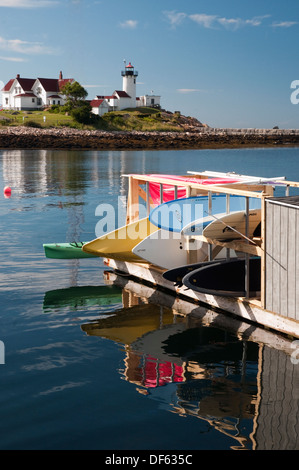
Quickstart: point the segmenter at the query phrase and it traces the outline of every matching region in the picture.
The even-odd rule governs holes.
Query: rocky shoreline
[[[204,127],[182,132],[112,132],[92,130],[81,130],[66,128],[36,129],[38,128],[18,127],[6,127],[0,128],[0,149],[69,149],[112,150],[122,150],[179,149],[227,148],[273,146],[299,146],[299,130],[261,129],[220,129]]]

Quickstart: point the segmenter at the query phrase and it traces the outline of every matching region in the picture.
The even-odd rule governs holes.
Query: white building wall
[[[37,79],[32,88],[32,92],[39,98],[41,99],[41,104],[37,107],[41,107],[46,105],[46,95],[47,95],[44,89],[38,79]]]
[[[14,108],[19,110],[24,109],[30,110],[31,109],[36,109],[37,105],[37,99],[34,97],[22,97],[18,96],[14,98]]]
[[[136,107],[136,100],[135,98],[135,103],[133,104],[132,98],[126,98],[121,97],[118,101],[118,109],[121,110],[128,108],[131,108]]]
[[[111,98],[109,99],[104,100],[106,101],[109,107],[113,108],[113,110],[117,110],[119,109],[118,105],[120,100]]]
[[[102,116],[109,111],[109,106],[105,101],[98,107],[92,107],[92,113],[97,115]]]
[[[157,95],[146,95],[142,96],[140,101],[142,101],[142,106],[148,106],[146,107],[155,106],[160,106],[160,99],[161,97]]]
[[[10,93],[6,92],[2,92],[2,105],[3,109],[10,109],[12,106],[12,101]]]
[[[20,87],[19,86],[19,85],[16,79],[15,79],[11,87],[11,91],[3,92],[2,93],[2,103],[3,109],[10,109],[14,107],[14,96],[20,93],[16,92],[16,86]]]

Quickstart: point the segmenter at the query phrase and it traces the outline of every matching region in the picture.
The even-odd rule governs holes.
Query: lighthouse
[[[121,73],[121,74],[123,78],[123,91],[127,93],[131,99],[130,103],[130,107],[136,107],[136,79],[138,75],[138,72],[134,70],[134,66],[129,62],[129,63]]]

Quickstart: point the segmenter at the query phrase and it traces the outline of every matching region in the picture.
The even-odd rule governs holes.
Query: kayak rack
[[[239,175],[233,172],[229,173],[206,171],[198,172],[188,171],[188,175],[181,175],[177,178],[166,175],[149,175],[137,174],[121,175],[128,178],[128,190],[126,224],[138,221],[140,213],[140,202],[145,208],[147,216],[155,205],[150,194],[150,184],[154,183],[159,186],[160,199],[159,203],[163,203],[164,191],[173,188],[173,199],[177,199],[179,191],[184,189],[186,198],[203,195],[208,196],[209,200],[209,212],[212,213],[212,194],[222,194],[226,196],[226,212],[229,213],[230,201],[230,195],[244,196],[246,201],[246,229],[243,239],[228,241],[221,241],[207,238],[202,235],[196,235],[197,239],[209,244],[209,260],[213,259],[212,245],[226,249],[226,255],[229,259],[230,249],[243,253],[246,261],[245,278],[245,289],[246,295],[242,302],[249,302],[263,311],[267,310],[269,303],[269,290],[266,276],[271,274],[265,269],[273,255],[268,251],[270,241],[266,239],[267,203],[275,201],[274,190],[277,186],[284,188],[285,198],[289,197],[289,188],[299,188],[299,182],[287,181],[284,176],[268,178],[245,175]],[[250,256],[257,256],[261,258],[261,291],[260,298],[250,299],[249,294],[249,260]],[[260,199],[261,203],[261,225],[260,236],[250,239],[248,237],[248,224],[249,202],[250,197]],[[209,184],[209,178],[218,178],[227,179],[225,183]],[[158,266],[148,265],[147,269],[151,272],[161,272]],[[187,259],[192,263],[193,250],[189,250]],[[298,312],[293,319],[299,322],[299,307]],[[138,270],[133,269],[134,272],[138,278]],[[299,258],[299,246],[298,248],[298,260]],[[161,276],[157,282],[161,282]],[[295,330],[291,326],[290,331]],[[288,317],[287,311],[284,316]],[[143,265],[142,270],[147,267]],[[215,303],[218,305],[218,298]]]

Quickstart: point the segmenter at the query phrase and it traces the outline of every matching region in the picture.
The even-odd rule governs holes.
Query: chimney
[[[19,79],[20,78],[20,74],[17,74],[16,78]]]
[[[60,71],[59,76],[59,80],[62,80],[63,78],[62,71]]]

